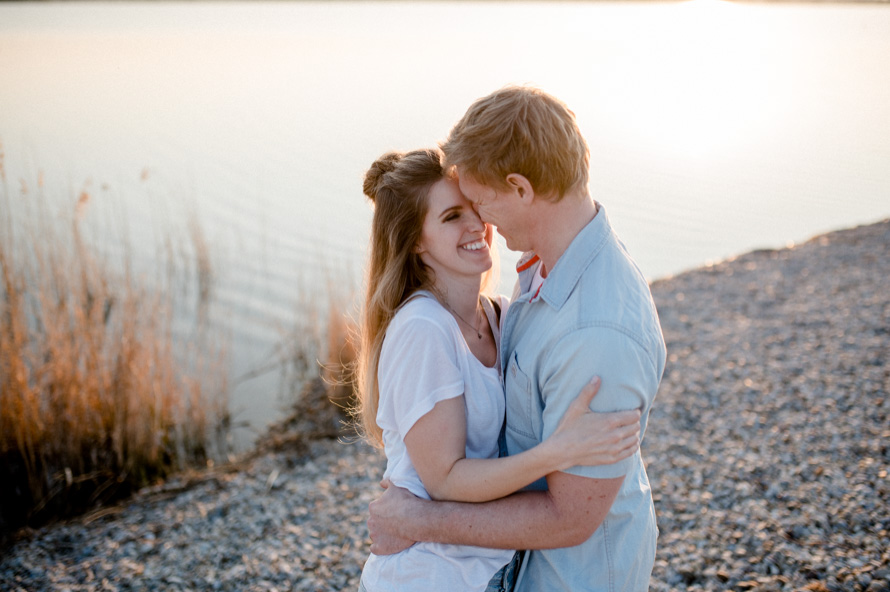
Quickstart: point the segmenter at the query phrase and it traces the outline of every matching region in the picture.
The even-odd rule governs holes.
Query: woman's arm
[[[516,455],[493,459],[469,459],[465,457],[466,439],[465,403],[462,396],[441,401],[411,427],[404,439],[410,458],[427,491],[434,500],[481,502],[504,497],[549,474],[577,465],[598,465],[614,463],[634,453],[639,445],[639,410],[610,413],[594,413],[589,410],[589,404],[599,389],[599,380],[595,379],[584,387],[565,413],[556,431],[546,440],[534,448]]]

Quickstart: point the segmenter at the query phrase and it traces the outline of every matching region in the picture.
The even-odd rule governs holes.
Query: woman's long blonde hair
[[[431,270],[421,260],[415,249],[420,240],[423,223],[429,208],[427,197],[432,186],[444,178],[441,152],[436,149],[424,149],[406,153],[390,152],[376,160],[365,175],[363,189],[365,194],[374,204],[366,296],[362,313],[361,340],[357,371],[358,405],[356,412],[364,436],[373,444],[378,446],[382,445],[382,431],[376,421],[379,398],[377,370],[386,329],[400,305],[419,289],[432,289],[434,277]]]

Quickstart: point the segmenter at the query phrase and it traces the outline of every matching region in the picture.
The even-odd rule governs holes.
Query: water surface
[[[300,294],[334,283],[348,284],[361,274],[371,212],[360,190],[363,170],[383,151],[428,146],[440,140],[473,100],[507,83],[534,83],[565,100],[575,112],[591,147],[591,188],[648,278],[655,279],[755,248],[783,246],[821,232],[890,217],[890,8],[879,5],[744,5],[700,0],[682,3],[378,3],[88,3],[0,5],[0,133],[10,187],[42,177],[46,194],[69,197],[86,188],[92,195],[90,216],[126,228],[140,265],[152,266],[158,238],[194,214],[203,227],[214,264],[217,321],[232,328],[234,376],[263,365],[300,308]],[[276,374],[242,382],[234,391],[233,409],[258,429],[276,413]],[[515,256],[502,249],[502,291],[509,292]],[[118,232],[98,237],[108,251],[117,248]]]

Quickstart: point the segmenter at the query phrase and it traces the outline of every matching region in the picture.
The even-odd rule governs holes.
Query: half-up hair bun
[[[445,179],[442,164],[442,154],[437,148],[400,152],[388,152],[372,164],[364,176],[363,191],[373,202],[373,217],[371,221],[366,300],[363,307],[362,336],[358,365],[358,401],[363,433],[375,444],[382,447],[382,430],[376,420],[379,401],[378,375],[377,371],[386,331],[400,305],[418,290],[432,289],[435,278],[432,270],[423,261],[415,248],[421,241],[424,222],[430,207],[430,192],[435,185]]]
[[[366,196],[373,201],[375,201],[378,193],[385,184],[385,175],[394,170],[405,154],[401,152],[389,152],[382,156],[373,163],[365,175],[363,185],[363,191]]]

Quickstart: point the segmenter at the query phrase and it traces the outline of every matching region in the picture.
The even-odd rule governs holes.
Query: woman
[[[505,298],[482,296],[483,278],[490,275],[492,234],[442,168],[439,150],[419,150],[405,154],[389,152],[374,163],[364,179],[364,192],[374,203],[370,262],[359,365],[360,414],[365,435],[374,443],[383,446],[388,462],[384,478],[424,498],[464,501],[486,501],[503,497],[554,471],[581,464],[610,464],[633,453],[638,445],[638,413],[623,412],[621,426],[605,431],[603,420],[586,410],[595,390],[589,386],[564,417],[557,431],[540,445],[522,454],[498,459],[498,439],[506,411],[498,364],[499,322],[508,304]],[[360,590],[483,590],[513,556],[513,551],[419,542],[399,554],[369,557],[363,572]]]

